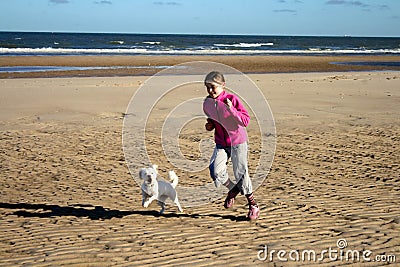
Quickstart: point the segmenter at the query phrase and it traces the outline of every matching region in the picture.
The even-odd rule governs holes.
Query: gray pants
[[[237,186],[242,194],[248,194],[252,193],[252,184],[248,172],[248,164],[247,160],[248,152],[248,146],[247,142],[241,144],[230,147],[226,147],[218,145],[217,144],[215,148],[212,156],[210,162],[209,168],[211,177],[214,181],[216,187],[218,187],[222,184],[225,184],[229,178],[227,170],[227,162],[230,157],[232,162],[233,167],[233,171],[236,181]]]

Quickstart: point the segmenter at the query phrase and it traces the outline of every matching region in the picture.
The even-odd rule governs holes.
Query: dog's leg
[[[147,194],[143,194],[142,202],[142,206],[144,207],[148,207],[149,203],[148,203],[150,198]]]
[[[167,196],[161,196],[158,201],[159,206],[160,204],[161,209],[159,213],[162,214],[164,213],[166,204],[165,203],[167,199]]]
[[[151,197],[147,199],[148,200],[144,202],[143,207],[147,208],[151,203],[153,200],[157,199],[157,196],[151,196]]]
[[[160,204],[161,210],[158,212],[161,214],[163,214],[165,210],[165,203],[160,201],[158,201],[159,206]]]
[[[174,202],[178,208],[181,213],[183,212],[183,210],[179,202],[178,197],[176,197],[174,201]]]

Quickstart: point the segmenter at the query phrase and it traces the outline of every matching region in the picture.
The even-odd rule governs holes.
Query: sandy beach
[[[164,215],[158,215],[159,207],[154,203],[148,208],[142,208],[140,188],[129,173],[122,148],[122,126],[125,110],[133,94],[155,71],[114,70],[109,73],[103,71],[0,74],[0,173],[2,182],[0,186],[0,266],[7,266],[314,266],[379,266],[400,261],[400,156],[400,71],[383,71],[378,67],[354,67],[328,64],[335,61],[362,61],[359,57],[199,57],[229,65],[247,73],[267,99],[275,118],[277,138],[275,157],[270,173],[254,194],[261,208],[261,217],[255,221],[246,221],[247,204],[243,196],[238,198],[233,209],[223,209],[223,198],[197,207],[184,207],[184,213],[179,213],[176,207],[168,205]],[[78,65],[99,66],[99,59],[105,65],[173,65],[181,62],[199,60],[192,57],[2,57],[0,65]],[[360,259],[330,258],[327,253],[320,259],[322,250],[338,250],[338,240],[348,242],[341,250],[345,253],[350,250],[360,252]],[[295,260],[288,258],[290,251],[314,250],[317,256],[315,260]],[[198,149],[197,138],[184,138],[185,146],[195,154]],[[199,138],[209,134],[202,129],[189,129],[187,133]],[[361,57],[373,61],[398,61],[398,57]],[[149,151],[160,151],[159,142],[148,142]],[[252,149],[249,156],[249,165],[254,164],[258,149]],[[278,250],[286,251],[286,261],[278,259]],[[180,176],[180,184],[190,184],[190,177]],[[361,257],[365,250],[371,251],[368,262]],[[199,179],[209,179],[205,170],[197,175]],[[249,128],[249,138],[257,138],[257,133]],[[161,173],[166,171],[167,162],[161,162]]]
[[[255,56],[183,56],[178,56],[22,56],[18,57],[14,56],[2,56],[0,59],[0,67],[5,66],[62,66],[85,67],[126,67],[128,68],[110,69],[83,70],[19,73],[0,73],[0,78],[23,78],[46,77],[65,77],[122,76],[143,75],[147,76],[152,75],[160,71],[159,67],[167,67],[172,66],[186,62],[197,61],[209,61],[221,63],[235,68],[244,73],[292,73],[301,72],[342,71],[365,71],[388,70],[400,70],[399,66],[365,66],[333,64],[333,63],[358,62],[400,62],[400,56],[389,55],[351,56]]]

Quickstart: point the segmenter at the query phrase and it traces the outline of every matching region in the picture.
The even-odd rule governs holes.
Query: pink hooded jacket
[[[214,138],[215,136],[215,143],[226,147],[240,144],[247,141],[247,133],[245,127],[250,123],[250,117],[247,111],[236,95],[228,94],[225,90],[216,98],[206,97],[203,103],[203,110],[207,117],[213,120],[215,127]],[[232,103],[232,107],[229,109],[224,102],[228,98]]]

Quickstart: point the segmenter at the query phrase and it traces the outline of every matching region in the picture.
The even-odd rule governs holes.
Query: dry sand
[[[278,266],[305,265],[339,266],[351,264],[346,259],[331,261],[326,253],[324,262],[315,261],[281,262],[274,253],[274,262],[257,260],[257,254],[266,244],[269,250],[314,250],[318,253],[325,249],[337,249],[337,239],[346,239],[348,246],[345,250],[372,251],[371,259],[380,254],[395,255],[400,262],[400,180],[399,176],[400,120],[400,72],[329,72],[329,73],[251,74],[250,78],[257,84],[268,100],[275,118],[277,130],[277,145],[275,158],[271,171],[263,184],[254,194],[261,208],[261,217],[253,222],[245,221],[247,206],[243,197],[239,197],[233,209],[224,210],[221,199],[205,205],[186,209],[181,215],[174,206],[168,205],[165,216],[157,216],[158,207],[155,202],[147,209],[141,207],[140,187],[134,182],[125,163],[121,142],[123,114],[133,93],[148,77],[116,77],[0,79],[0,173],[1,177],[0,218],[0,266],[189,266]],[[381,266],[378,262],[366,262],[362,260],[351,263],[356,266]],[[195,154],[198,146],[194,139],[183,138]],[[159,147],[156,142],[149,144],[150,150],[159,151]],[[250,156],[250,166],[258,153],[255,149]],[[181,183],[188,183],[189,177],[181,177]],[[161,162],[161,172],[167,166],[167,162]],[[196,129],[200,136],[208,134]],[[255,132],[249,131],[249,136],[254,138]],[[199,177],[208,178],[205,171]]]

